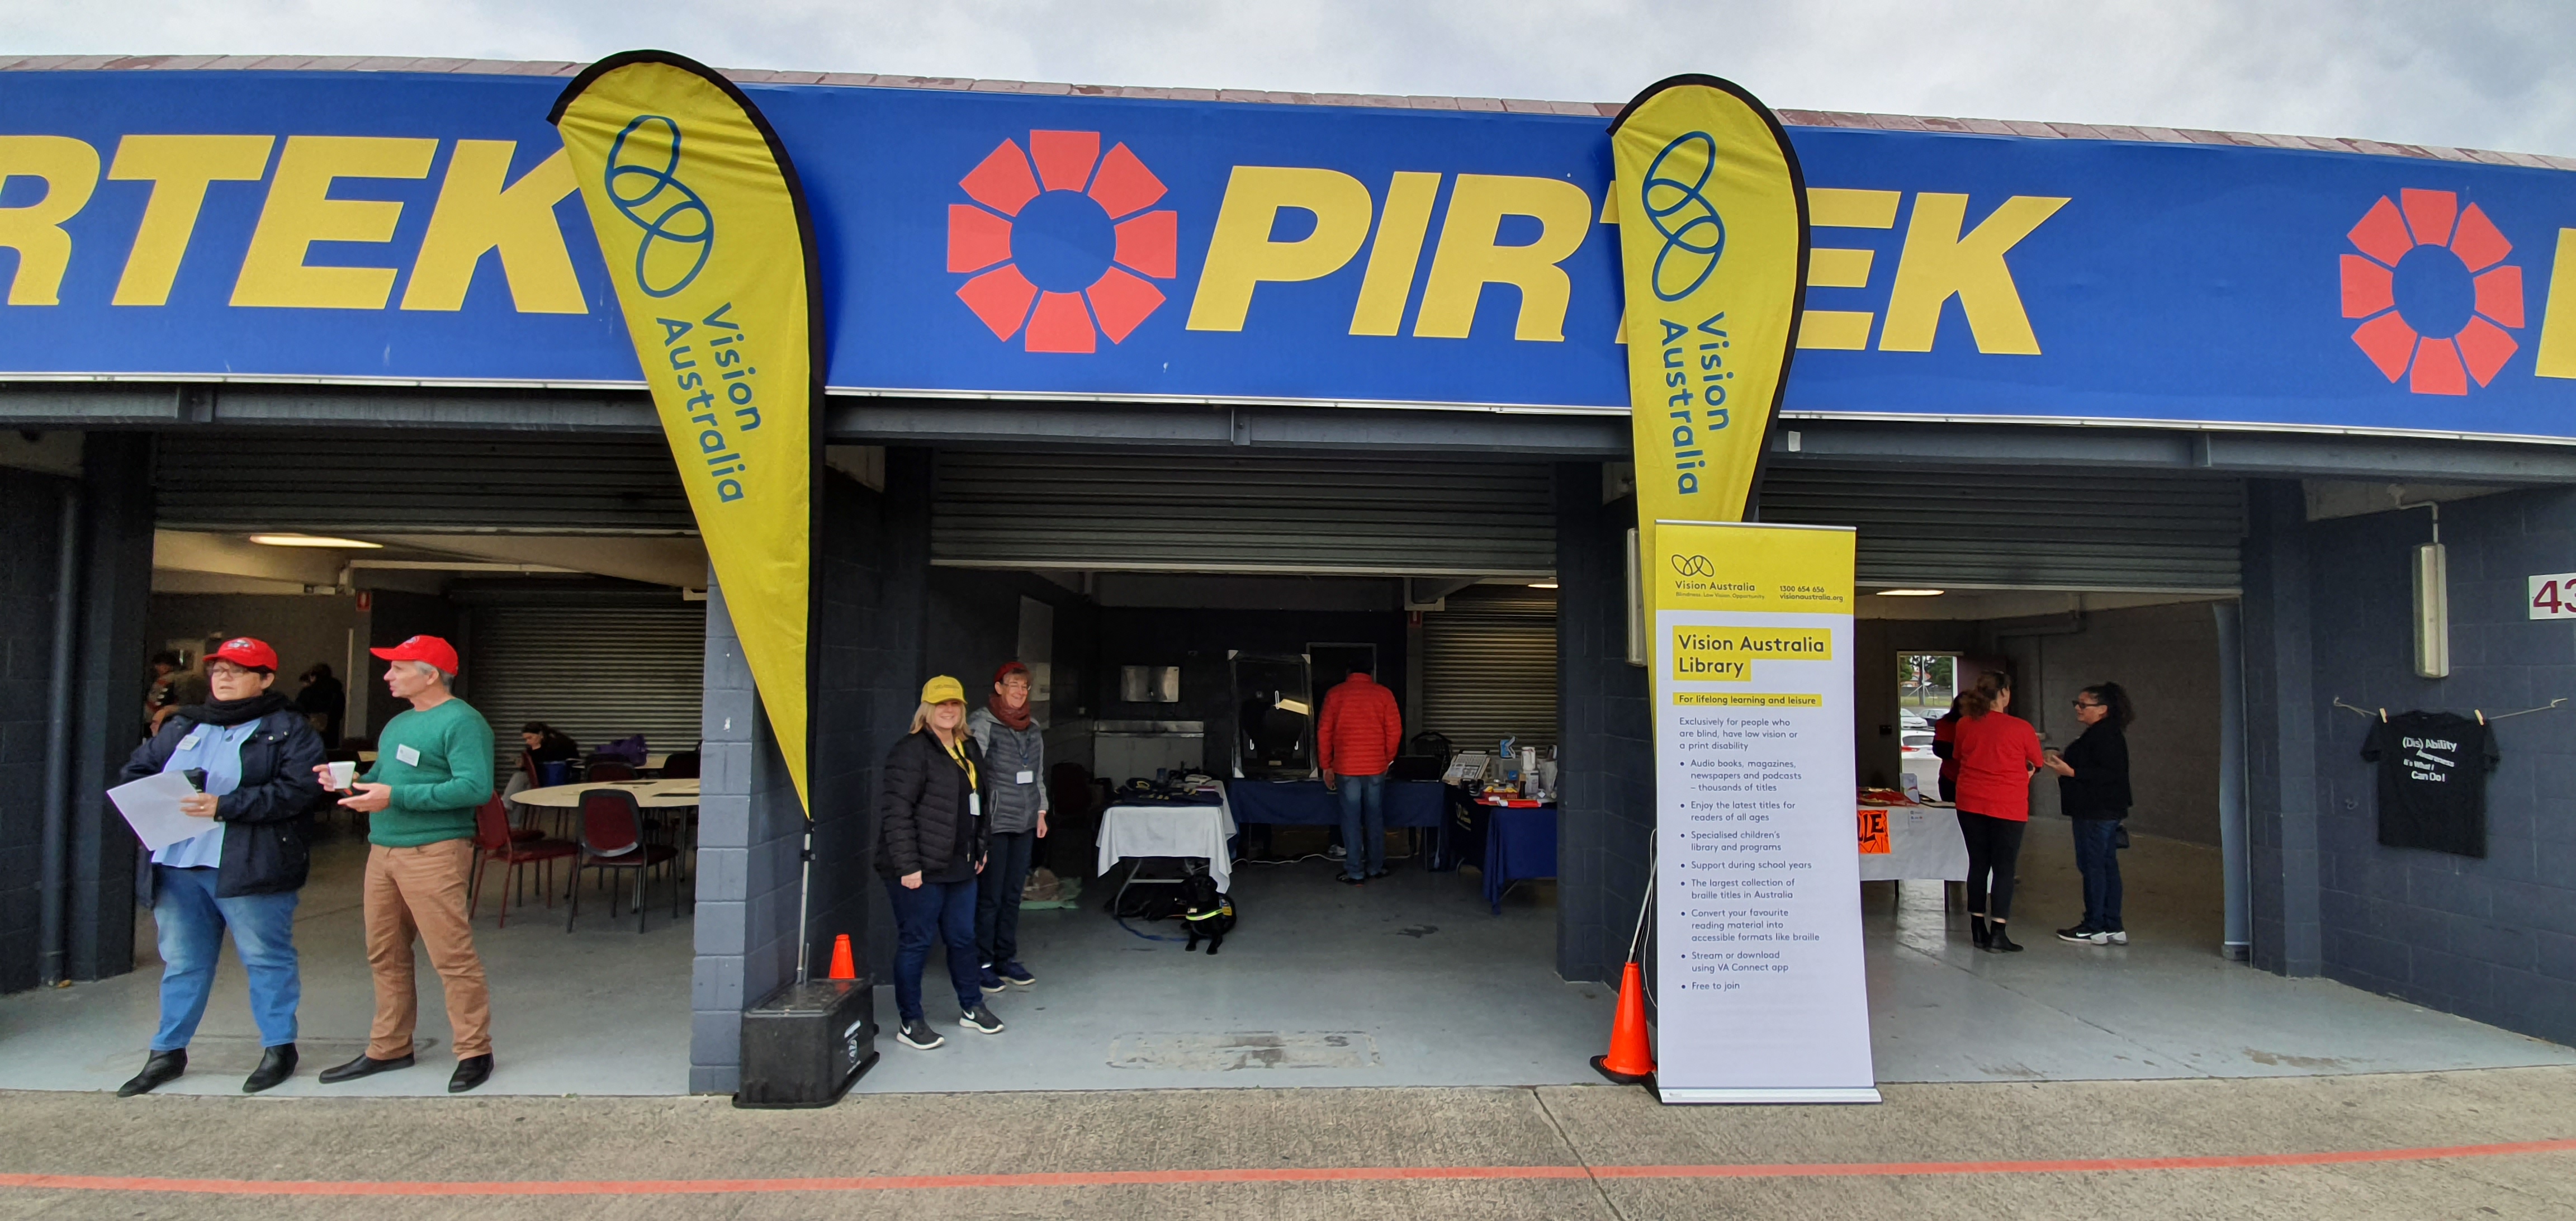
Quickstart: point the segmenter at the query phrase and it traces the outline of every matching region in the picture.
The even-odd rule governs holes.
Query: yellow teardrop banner
[[[636,51],[610,57],[585,70],[559,97],[550,116],[564,141],[633,342],[756,688],[809,819],[812,556],[823,356],[820,299],[812,227],[795,169],[773,130],[742,91],[702,64],[661,51]]]
[[[1696,74],[1671,77],[1643,91],[1612,124],[1615,211],[1619,219],[1641,559],[1659,568],[1665,563],[1654,538],[1657,521],[1744,521],[1794,349],[1808,254],[1808,220],[1802,172],[1779,122],[1768,108],[1732,82]],[[1651,611],[1657,581],[1647,580],[1643,593]]]

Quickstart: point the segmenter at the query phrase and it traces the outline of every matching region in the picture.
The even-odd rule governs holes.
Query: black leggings
[[[1971,915],[1982,915],[1997,919],[2009,918],[2017,861],[2027,822],[1990,817],[1963,810],[1957,812],[1969,859],[1968,874],[1965,885],[1967,906]]]

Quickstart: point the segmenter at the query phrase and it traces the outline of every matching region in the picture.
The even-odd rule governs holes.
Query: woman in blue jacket
[[[325,760],[325,745],[292,700],[271,691],[278,660],[270,645],[246,637],[228,640],[206,659],[211,700],[180,708],[130,757],[119,778],[128,782],[163,772],[194,772],[199,793],[182,801],[182,812],[208,821],[206,832],[154,851],[142,867],[138,895],[153,911],[163,969],[159,1023],[145,1068],[118,1090],[121,1098],[148,1092],[184,1074],[187,1047],[206,1008],[222,938],[228,931],[248,977],[250,1003],[265,1049],[260,1065],[242,1085],[245,1092],[265,1091],[290,1077],[295,1069],[300,978],[292,936],[293,915],[308,872],[307,818],[328,799],[314,773]]]

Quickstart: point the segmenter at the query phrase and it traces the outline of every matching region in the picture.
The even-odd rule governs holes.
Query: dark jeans
[[[2027,822],[1990,817],[1961,810],[1957,813],[1969,859],[1968,874],[1965,885],[1968,913],[2002,919],[2009,918],[2018,857]]]
[[[1342,841],[1346,849],[1345,868],[1347,876],[1358,878],[1383,872],[1385,868],[1384,823],[1383,807],[1385,776],[1381,774],[1372,776],[1338,776],[1336,780],[1341,808]]]
[[[924,882],[920,887],[908,889],[897,879],[887,882],[899,938],[894,965],[896,1001],[900,1017],[906,1023],[924,1018],[922,987],[923,975],[933,941],[945,941],[949,974],[962,1011],[970,1011],[983,1004],[974,938],[977,881],[973,879],[951,883]]]
[[[987,864],[978,879],[979,889],[975,912],[975,936],[980,965],[995,968],[1017,959],[1016,939],[1023,891],[1031,868],[1036,835],[1033,831],[989,833]]]
[[[2082,880],[2084,899],[2082,926],[2099,931],[2124,931],[2122,916],[2123,887],[2115,842],[2123,823],[2117,818],[2076,818],[2072,820],[2074,855]]]

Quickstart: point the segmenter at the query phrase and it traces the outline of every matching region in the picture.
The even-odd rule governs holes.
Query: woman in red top
[[[2038,738],[2030,723],[2007,713],[2011,697],[2010,679],[2000,671],[1988,671],[1962,699],[1964,716],[1957,726],[1952,758],[1958,766],[1956,807],[1969,858],[1966,895],[1975,945],[1991,952],[2016,952],[2023,949],[2006,934],[2018,855],[2029,816],[2029,785],[2044,762]]]

